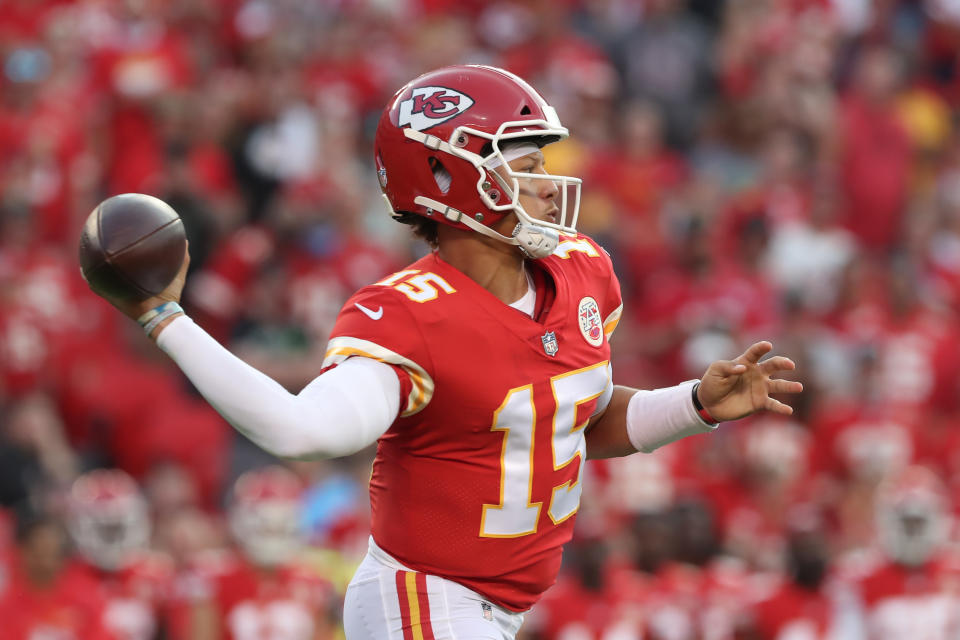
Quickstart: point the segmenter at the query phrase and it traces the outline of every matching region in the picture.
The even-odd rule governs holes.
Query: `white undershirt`
[[[522,312],[532,318],[535,310],[536,302],[536,289],[532,277],[526,268],[524,271],[528,286],[527,292],[516,301],[508,305]]]

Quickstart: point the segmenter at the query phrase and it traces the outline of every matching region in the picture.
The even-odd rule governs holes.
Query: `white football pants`
[[[371,536],[368,552],[347,589],[344,606],[344,624],[347,640],[514,640],[525,615],[504,609],[486,600],[479,594],[457,583],[438,577],[412,571],[400,564],[376,545]]]

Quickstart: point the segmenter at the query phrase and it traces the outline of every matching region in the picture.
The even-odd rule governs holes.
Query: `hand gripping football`
[[[79,248],[79,258],[82,275],[93,291],[105,297],[125,301],[141,301],[160,293],[173,281],[183,262],[186,250],[186,238],[182,221],[176,212],[162,200],[148,195],[131,193],[114,196],[103,201],[91,212],[83,228]]]

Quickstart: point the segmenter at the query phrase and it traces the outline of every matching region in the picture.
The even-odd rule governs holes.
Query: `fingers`
[[[774,356],[758,364],[764,373],[769,375],[778,371],[788,370],[792,370],[796,368],[795,363],[789,358],[782,356]]]
[[[187,241],[187,245],[185,250],[184,257],[181,267],[179,271],[178,275],[185,275],[189,267],[191,260],[189,249],[189,241]]]
[[[717,361],[712,365],[716,367],[716,373],[723,377],[727,377],[741,374],[746,371],[747,367],[743,364],[735,361],[728,361],[724,360],[722,361]]]
[[[767,341],[760,341],[750,346],[737,360],[752,364],[757,364],[760,358],[771,351],[773,347],[771,343]]]
[[[774,394],[783,393],[799,393],[803,391],[803,386],[800,382],[783,380],[781,379],[771,379],[768,384],[768,393]]]
[[[769,411],[775,413],[782,415],[792,415],[793,411],[792,407],[772,398],[767,398],[764,408]]]

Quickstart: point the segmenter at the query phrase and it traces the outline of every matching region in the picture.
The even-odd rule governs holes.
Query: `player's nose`
[[[547,179],[536,180],[539,184],[538,197],[545,199],[555,199],[559,193],[559,188],[556,181]],[[543,174],[547,174],[544,170]]]

